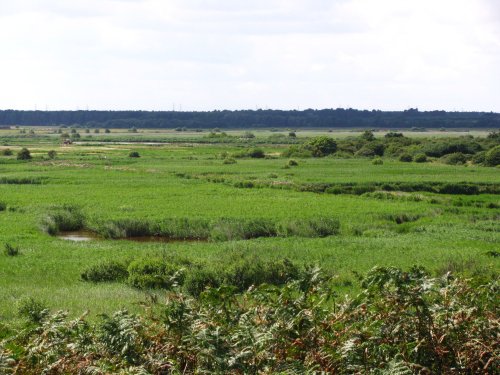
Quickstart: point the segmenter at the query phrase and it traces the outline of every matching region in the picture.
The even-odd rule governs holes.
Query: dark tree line
[[[491,112],[461,112],[429,111],[425,112],[414,109],[399,111],[362,110],[337,108],[316,110],[310,109],[301,111],[293,110],[250,110],[194,112],[159,111],[27,111],[13,110],[0,110],[0,126],[13,125],[38,126],[73,125],[92,127],[123,128],[172,128],[183,127],[192,129],[201,128],[342,128],[451,128],[500,128],[500,114]]]

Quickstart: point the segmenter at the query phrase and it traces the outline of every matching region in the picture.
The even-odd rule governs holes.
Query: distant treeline
[[[430,111],[424,112],[414,109],[399,111],[362,110],[337,108],[316,110],[310,109],[301,111],[295,110],[250,110],[195,112],[157,111],[95,111],[91,110],[65,111],[36,111],[0,110],[0,126],[5,125],[37,126],[74,125],[93,127],[118,128],[186,128],[190,129],[205,128],[363,128],[500,128],[500,113],[486,112],[460,112]]]

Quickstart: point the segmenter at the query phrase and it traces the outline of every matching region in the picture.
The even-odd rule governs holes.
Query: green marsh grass
[[[92,143],[86,142],[60,148],[57,136],[47,135],[25,138],[15,135],[8,139],[12,151],[27,146],[34,158],[28,163],[10,158],[0,158],[0,200],[17,209],[0,211],[0,237],[3,243],[11,243],[22,248],[22,257],[0,256],[0,318],[6,321],[18,320],[15,308],[17,301],[30,297],[43,301],[53,310],[68,309],[73,316],[89,309],[91,317],[125,308],[139,311],[138,303],[144,299],[144,293],[122,282],[92,283],[82,281],[81,274],[90,267],[109,262],[123,263],[140,258],[167,258],[181,255],[192,262],[205,264],[204,275],[186,276],[185,283],[199,291],[204,280],[216,284],[215,274],[258,256],[264,262],[282,262],[285,258],[297,265],[315,264],[336,275],[336,292],[354,294],[360,289],[354,274],[366,272],[376,265],[407,268],[417,263],[438,274],[450,267],[450,259],[464,259],[466,273],[467,259],[476,259],[471,272],[479,270],[498,273],[498,258],[485,254],[498,250],[500,235],[498,207],[499,196],[490,192],[470,195],[454,190],[456,186],[496,187],[500,185],[498,169],[472,165],[466,167],[429,162],[423,163],[405,163],[385,157],[383,165],[372,165],[370,159],[325,157],[321,158],[294,158],[300,166],[282,170],[289,159],[239,158],[237,164],[223,164],[218,155],[226,151],[229,155],[248,148],[230,144],[191,144],[178,143],[166,145]],[[71,228],[88,228],[102,235],[103,239],[77,243],[58,239],[40,229],[40,218],[46,217],[53,233]],[[212,236],[225,240],[201,242],[141,243],[120,239],[134,233],[163,234],[176,239],[204,239]],[[337,187],[352,186],[370,186],[368,193],[361,188],[355,194],[319,194],[313,190],[297,191],[289,186],[317,186],[321,184]],[[446,191],[411,190],[403,194],[399,190],[425,183],[435,186],[448,186]],[[278,155],[290,145],[259,144],[266,155]],[[233,185],[241,181],[251,182],[254,186],[245,190]],[[48,150],[57,151],[57,159],[45,160]],[[419,217],[399,224],[394,217]],[[139,151],[141,158],[128,158],[131,151]],[[209,182],[206,177],[224,179],[224,183]],[[377,193],[387,187],[395,186],[392,192]],[[450,203],[459,198],[464,202],[460,206]],[[115,136],[114,130],[110,135],[100,134],[99,138]],[[143,137],[134,133],[122,137]],[[168,133],[168,137],[187,135]],[[144,133],[154,139],[156,133]],[[335,220],[329,224],[321,218]],[[255,131],[256,139],[263,135]],[[297,138],[304,136],[299,130]]]

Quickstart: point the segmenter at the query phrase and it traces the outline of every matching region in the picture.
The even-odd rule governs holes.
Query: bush
[[[300,272],[299,268],[286,258],[281,262],[271,261],[265,262],[256,257],[243,260],[231,267],[226,273],[224,279],[225,283],[236,288],[240,293],[246,290],[251,286],[257,286],[263,284],[278,285],[283,285],[287,282],[299,278]]]
[[[451,165],[459,165],[464,164],[467,162],[467,158],[464,154],[460,152],[455,152],[457,153],[452,153],[444,156],[440,159],[443,163]]]
[[[332,138],[325,136],[320,136],[312,139],[304,146],[311,152],[314,157],[323,157],[335,153],[337,149],[337,143]]]
[[[283,152],[282,152],[281,156],[286,157],[293,157],[306,158],[311,157],[313,156],[312,151],[301,146],[293,145]]]
[[[54,150],[49,150],[47,154],[50,159],[55,159],[57,155],[57,152]]]
[[[482,150],[481,145],[474,141],[440,141],[430,142],[426,143],[423,149],[424,153],[429,156],[436,157],[442,157],[442,156],[454,153],[473,154]]]
[[[8,243],[5,244],[4,253],[4,255],[14,257],[12,256],[17,256],[21,253],[20,252],[19,248],[12,245]]]
[[[366,130],[361,134],[360,138],[367,141],[371,141],[370,142],[375,140],[375,136],[373,132],[370,130]]]
[[[422,163],[427,162],[427,156],[425,154],[421,153],[414,156],[414,162],[418,163]]]
[[[236,164],[236,160],[233,158],[226,158],[223,160],[223,164],[229,165],[230,164]]]
[[[383,160],[379,157],[375,158],[374,158],[372,162],[373,165],[383,165]]]
[[[296,133],[292,131],[288,133],[288,136],[292,138],[296,138]]]
[[[247,155],[248,156],[252,158],[264,158],[265,156],[265,154],[263,150],[258,148],[255,148],[248,150]]]
[[[129,153],[129,157],[132,158],[139,158],[140,156],[139,152],[135,151],[133,151]]]
[[[298,166],[298,162],[296,160],[292,159],[291,158],[288,162],[288,165],[291,166]]]
[[[30,151],[26,148],[22,148],[17,154],[17,160],[28,160],[32,159],[32,157]]]
[[[5,202],[1,202],[0,200],[0,212],[3,211],[5,211],[7,208],[7,204]]]
[[[175,286],[182,285],[184,278],[184,273],[182,269],[172,264],[168,264],[165,260],[159,259],[134,260],[128,267],[128,283],[135,288],[144,289],[171,289]]]
[[[399,161],[404,162],[412,162],[413,160],[413,159],[412,155],[408,154],[409,153],[405,153],[403,154],[399,157]]]
[[[8,149],[4,149],[1,151],[1,155],[6,156],[11,156],[13,155],[13,151],[11,149],[7,148]]]
[[[82,272],[81,277],[84,281],[97,282],[110,282],[126,280],[128,276],[127,266],[125,264],[114,261],[109,261],[107,262],[103,262],[93,266],[88,267],[87,269]]]
[[[31,297],[20,300],[18,303],[18,314],[23,317],[27,318],[29,322],[39,324],[48,316],[49,312],[44,302],[35,299]]]
[[[471,160],[473,164],[479,165],[484,163],[485,161],[486,155],[486,151],[483,151],[476,153],[472,158]]]
[[[485,165],[490,166],[496,166],[500,165],[500,145],[499,145],[495,147],[486,152],[484,161]]]
[[[357,156],[368,157],[379,156],[383,156],[384,154],[385,148],[384,144],[383,144],[379,142],[371,142],[366,144],[359,150],[356,153]]]
[[[391,132],[393,131],[386,133],[384,136],[385,138],[390,139],[398,138],[402,138],[405,136],[401,133],[397,132]]]
[[[254,148],[239,152],[234,154],[234,157],[241,158],[245,157],[256,158],[264,158],[265,156],[265,154],[263,150],[259,148]]]
[[[218,288],[221,284],[221,276],[220,272],[218,272],[204,268],[200,268],[198,269],[191,269],[187,275],[184,283],[184,287],[187,292],[196,297],[197,297],[205,290],[209,287],[212,288]]]
[[[251,132],[248,131],[244,132],[241,136],[241,138],[247,139],[251,139],[255,138],[255,135]]]

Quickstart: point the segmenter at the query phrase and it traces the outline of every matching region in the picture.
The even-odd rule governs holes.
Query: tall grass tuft
[[[245,219],[223,218],[216,221],[212,226],[210,234],[210,239],[217,241],[241,240],[262,237],[271,237],[276,236],[276,230],[275,225],[271,220],[265,219]]]
[[[41,221],[41,226],[43,231],[51,235],[56,235],[62,231],[75,231],[83,229],[85,223],[84,216],[78,207],[69,205],[62,205],[64,206],[53,208]]]
[[[4,254],[11,257],[18,256],[20,253],[19,247],[14,246],[8,243],[6,243],[4,249]]]
[[[108,282],[123,281],[127,279],[129,274],[128,275],[127,264],[122,263],[114,261],[107,261],[89,267],[82,272],[81,276],[82,280],[86,281],[95,282]]]
[[[279,236],[287,237],[291,236],[308,237],[324,237],[338,234],[340,231],[340,224],[337,219],[328,217],[319,217],[315,218],[284,220],[277,225],[277,232]]]

